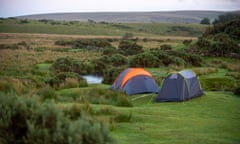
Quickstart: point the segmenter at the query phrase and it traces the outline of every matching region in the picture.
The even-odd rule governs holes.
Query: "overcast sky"
[[[161,11],[184,10],[212,10],[227,11],[240,10],[240,0],[0,0],[0,17],[8,17],[24,15],[35,14],[47,13],[68,12],[101,12],[130,11]]]

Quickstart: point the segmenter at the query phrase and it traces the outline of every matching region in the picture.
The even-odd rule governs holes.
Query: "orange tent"
[[[111,89],[115,90],[119,90],[124,91],[128,94],[147,93],[158,92],[158,88],[159,89],[156,83],[153,79],[151,74],[149,72],[142,68],[130,68],[126,69],[122,72],[119,75],[115,80],[111,88]]]

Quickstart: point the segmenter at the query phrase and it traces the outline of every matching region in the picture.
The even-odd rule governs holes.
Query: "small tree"
[[[200,21],[200,24],[204,24],[209,25],[210,23],[210,22],[209,18],[206,17],[204,18]]]

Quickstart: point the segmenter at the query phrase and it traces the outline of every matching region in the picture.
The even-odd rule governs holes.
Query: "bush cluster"
[[[155,56],[150,52],[143,52],[145,53],[138,54],[132,57],[132,58],[129,63],[130,67],[157,67],[159,66],[159,62],[156,56]]]
[[[0,91],[5,92],[5,93],[13,91],[14,92],[18,94],[19,95],[21,95],[25,93],[26,91],[26,87],[20,79],[8,77],[0,77]]]
[[[47,80],[47,83],[52,87],[57,89],[68,88],[80,87],[84,87],[88,86],[88,85],[85,79],[82,78],[78,73],[70,72],[60,72],[58,73],[57,73]]]
[[[135,42],[130,40],[123,40],[121,41],[120,42],[118,47],[118,51],[122,54],[127,56],[129,55],[133,55],[138,54],[142,52],[143,52],[143,47],[139,45]]]
[[[149,51],[146,51],[143,53],[133,56],[131,60],[130,58],[129,64],[130,66],[135,67],[158,67],[162,65],[168,66],[168,65],[172,64],[180,66],[183,65],[199,66],[202,64],[202,60],[199,56],[186,53],[178,51],[171,51],[173,50],[164,51],[161,49],[153,49]]]
[[[84,82],[80,77],[79,75],[94,74],[100,75],[104,77],[104,83],[108,83],[108,84],[112,83],[116,76],[117,76],[117,72],[118,72],[122,71],[124,67],[128,64],[128,58],[120,54],[117,53],[110,56],[104,55],[97,58],[91,61],[86,60],[82,61],[77,61],[68,57],[64,58],[60,58],[55,61],[51,67],[52,77],[54,78],[50,79],[50,84],[51,86],[60,87],[61,83],[65,84],[66,86],[66,79],[67,77],[71,77],[76,79],[80,82],[85,83]]]
[[[75,40],[68,41],[64,40],[58,40],[54,43],[57,45],[68,46],[72,46],[72,48],[83,49],[99,49],[107,47],[112,47],[111,43],[106,40],[102,39],[79,39]]]
[[[24,41],[21,41],[21,42],[13,44],[0,44],[0,50],[7,49],[15,50],[18,49],[27,49],[27,50],[31,49],[30,45]]]
[[[52,66],[52,73],[67,72],[73,72],[79,74],[93,74],[100,75],[104,77],[104,81],[103,82],[107,84],[111,84],[114,80],[118,73],[122,71],[125,67],[158,67],[163,65],[168,66],[171,64],[181,66],[187,65],[194,66],[200,66],[202,62],[201,58],[198,56],[177,51],[173,51],[169,45],[164,45],[160,48],[148,50],[143,51],[143,48],[135,42],[131,40],[121,40],[118,49],[109,47],[103,49],[102,55],[93,60],[77,61],[68,57],[64,58],[57,59]]]
[[[240,19],[240,14],[239,13],[229,12],[230,13],[226,13],[222,15],[219,15],[218,18],[216,18],[213,22],[214,25],[225,23],[226,23],[230,21],[237,19]]]
[[[51,84],[49,85],[56,88],[68,88],[77,87],[82,86],[80,87],[87,86],[87,84],[86,80],[80,77],[80,75],[89,74],[95,73],[94,72],[94,65],[89,61],[77,61],[68,57],[64,58],[60,58],[55,61],[52,65],[50,69],[51,71],[52,78],[48,78],[47,83]]]
[[[44,87],[43,87],[37,90],[36,94],[39,96],[41,101],[44,101],[50,99],[56,100],[57,98],[57,94],[54,89],[48,86]]]
[[[212,56],[231,57],[235,57],[239,58],[240,56],[239,42],[240,36],[239,37],[240,27],[240,20],[236,18],[236,20],[229,21],[224,23],[218,23],[214,25],[214,26],[207,29],[206,30],[202,37],[199,38],[197,43],[194,45],[189,47],[189,52],[204,56]]]
[[[124,66],[116,67],[111,67],[113,66],[109,67],[105,70],[104,71],[103,76],[104,78],[103,83],[108,84],[112,84],[117,76],[125,69],[128,68]]]
[[[97,143],[102,144],[109,143],[113,143],[113,139],[110,135],[108,127],[106,125],[95,120],[89,115],[79,114],[80,115],[75,114],[73,119],[71,112],[72,111],[64,111],[58,108],[52,103],[44,103],[40,105],[37,101],[38,100],[33,98],[17,97],[14,93],[6,94],[0,93],[0,109],[1,107],[0,116],[0,143],[4,144],[11,143],[23,144],[34,143],[39,144],[48,143],[71,144],[90,144]]]

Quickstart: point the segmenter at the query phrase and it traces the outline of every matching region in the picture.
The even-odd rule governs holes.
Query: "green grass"
[[[40,70],[45,71],[49,71],[49,67],[50,68],[52,64],[46,63],[39,63],[41,64],[37,64],[36,67]]]
[[[216,73],[213,73],[206,75],[201,76],[205,78],[209,78],[222,77],[226,77],[226,75],[228,71],[227,69],[218,69]]]
[[[205,30],[206,26],[198,24],[184,24],[162,23],[117,23],[119,24],[111,23],[105,23],[107,24],[97,23],[77,22],[72,24],[65,22],[60,22],[57,24],[52,25],[51,23],[46,23],[30,20],[26,23],[22,24],[19,20],[9,19],[1,20],[0,27],[0,32],[11,33],[33,33],[56,34],[68,34],[91,35],[95,35],[118,36],[122,36],[126,33],[131,33],[135,36],[155,36],[159,35],[164,36],[200,36]]]
[[[134,106],[130,108],[105,105],[90,104],[94,111],[96,111],[100,109],[109,107],[115,113],[119,113],[127,115],[131,114],[132,116],[130,122],[120,122],[115,124],[115,128],[111,131],[112,135],[117,142],[117,143],[126,144],[136,143],[141,144],[166,144],[170,143],[179,144],[189,144],[193,143],[204,144],[216,144],[214,143],[223,144],[227,143],[230,144],[240,143],[240,122],[239,124],[240,116],[240,98],[229,92],[213,92],[207,91],[203,96],[184,102],[169,102],[157,103],[153,101],[157,94],[144,94],[129,96],[130,99]],[[75,91],[83,91],[90,88],[78,88],[74,89],[59,90],[58,94],[68,96]],[[95,85],[90,87],[108,88],[110,85]],[[66,104],[66,106],[71,106],[71,102]],[[102,118],[101,114],[96,116]],[[106,117],[104,121],[108,121]]]
[[[118,110],[132,113],[132,119],[130,123],[118,123],[115,131],[112,132],[115,139],[120,143],[126,144],[130,143],[147,144],[153,144],[170,143],[179,144],[198,143],[203,144],[240,143],[240,122],[239,124],[240,117],[240,98],[237,97],[229,93],[215,92],[206,92],[206,95],[186,102],[152,103],[151,100],[154,96],[150,95],[134,101],[134,108],[115,108]]]
[[[168,71],[167,68],[163,67],[159,68],[144,68],[151,73],[153,77],[156,76],[166,77],[168,75]]]
[[[180,45],[173,46],[172,49],[175,50],[180,50],[185,48],[187,47],[183,44],[178,44]]]

